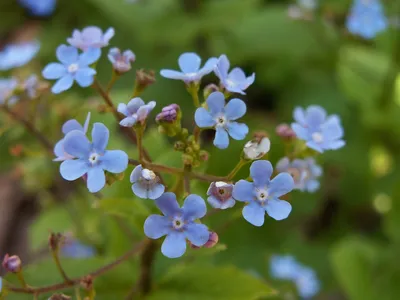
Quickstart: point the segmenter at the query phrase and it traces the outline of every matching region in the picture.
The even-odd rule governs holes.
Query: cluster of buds
[[[158,127],[159,132],[167,135],[170,137],[176,136],[178,134],[182,133],[181,123],[182,113],[180,108],[178,104],[170,104],[162,109],[162,111],[156,116],[156,120]]]
[[[185,153],[182,156],[184,165],[190,165],[194,167],[199,167],[202,161],[207,161],[209,157],[209,155],[207,151],[203,150],[200,149],[200,146],[198,142],[196,142],[195,137],[192,135],[187,138],[186,142],[177,142],[177,144],[179,144],[179,150],[177,146],[174,148]]]

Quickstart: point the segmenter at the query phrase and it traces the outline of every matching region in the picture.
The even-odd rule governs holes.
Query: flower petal
[[[182,53],[178,59],[178,63],[181,70],[185,73],[195,73],[200,69],[201,59],[197,54],[192,52],[187,52],[189,53]]]
[[[87,159],[89,156],[91,149],[91,145],[85,134],[81,131],[80,131],[75,130],[70,132],[65,136],[64,141],[64,150],[69,154],[75,157],[77,157]]]
[[[206,225],[202,224],[193,223],[189,223],[185,232],[185,235],[188,240],[194,245],[198,247],[200,247],[204,245],[209,239],[210,234]]]
[[[98,48],[90,48],[88,49],[80,55],[79,60],[79,65],[82,67],[90,65],[94,63],[100,58],[101,54],[101,50]]]
[[[345,141],[341,140],[336,140],[338,141],[331,141],[329,144],[329,149],[334,150],[336,150],[343,147],[346,144]]]
[[[246,106],[245,102],[237,98],[234,98],[229,101],[225,107],[225,113],[228,120],[235,120],[243,116],[246,112]]]
[[[237,67],[235,68],[233,68],[229,74],[229,78],[234,81],[237,82],[245,82],[246,80],[246,76],[242,69]]]
[[[217,76],[221,80],[225,79],[228,75],[228,71],[230,67],[230,63],[226,55],[221,55],[218,60],[217,64],[214,71]]]
[[[127,105],[127,111],[131,114],[132,114],[136,113],[141,106],[145,105],[144,101],[140,98],[139,97],[135,97],[130,100]]]
[[[214,117],[223,111],[225,106],[225,97],[223,93],[217,91],[210,94],[206,100],[208,108],[212,116],[214,116]]]
[[[214,57],[213,57],[209,59],[208,59],[204,66],[199,70],[198,74],[201,76],[207,75],[208,74],[212,72],[215,68],[218,61],[218,59]]]
[[[50,63],[44,68],[42,72],[42,76],[46,79],[50,79],[48,80],[54,79],[58,79],[64,76],[67,72],[65,66],[59,63]]]
[[[320,185],[319,181],[315,180],[310,180],[306,182],[305,186],[305,190],[308,192],[313,193],[319,189]]]
[[[250,223],[255,226],[259,227],[263,225],[265,216],[265,211],[260,205],[255,202],[251,202],[243,208],[242,213],[243,217]]]
[[[166,192],[156,200],[156,205],[162,212],[165,216],[174,216],[177,214],[181,213],[182,211],[176,199],[176,195],[175,194],[170,192]]]
[[[57,94],[67,90],[72,87],[74,80],[72,76],[73,75],[68,74],[58,79],[58,80],[53,86],[51,90],[52,90],[52,93]]]
[[[77,62],[79,57],[77,48],[71,46],[61,45],[57,48],[56,53],[56,55],[59,61],[63,63],[64,64],[69,65]]]
[[[184,214],[184,218],[187,220],[189,219],[193,220],[204,217],[206,213],[207,209],[205,202],[200,196],[193,194],[192,194],[188,196],[187,197],[184,202],[182,208]]]
[[[231,198],[223,202],[220,208],[221,209],[226,209],[230,208],[234,206],[236,202],[233,198]]]
[[[296,123],[292,123],[291,127],[295,133],[298,138],[303,140],[307,140],[309,137],[309,133],[307,129]]]
[[[100,167],[94,167],[90,168],[87,174],[87,185],[88,189],[91,193],[95,193],[99,191],[105,186],[106,180],[104,170]]]
[[[195,121],[198,127],[199,126],[200,128],[213,127],[216,123],[216,122],[211,115],[205,108],[201,107],[197,109],[195,113]]]
[[[326,116],[326,111],[321,107],[316,105],[312,105],[307,108],[306,114],[306,118],[307,124],[310,128],[315,129],[322,125],[325,120]]]
[[[304,109],[300,107],[296,107],[293,112],[293,117],[296,122],[303,126],[304,126],[308,123],[306,121]]]
[[[155,184],[152,188],[148,190],[148,198],[154,200],[158,198],[164,193],[165,189],[164,185],[160,184]]]
[[[287,171],[290,166],[290,161],[288,157],[284,157],[278,161],[276,165],[276,170],[279,172],[283,172]]]
[[[147,187],[140,182],[135,182],[132,186],[132,190],[135,195],[139,197],[139,198],[146,199],[148,198],[148,192]]]
[[[322,124],[321,129],[323,136],[328,140],[334,140],[339,139],[343,137],[343,129],[340,123],[340,119],[335,115],[329,117],[328,118],[324,124]]]
[[[185,253],[186,249],[186,242],[184,233],[178,232],[170,232],[172,233],[168,234],[163,243],[161,249],[161,251],[166,257],[171,258],[176,258],[180,257]]]
[[[77,120],[73,119],[65,122],[62,127],[62,131],[64,135],[65,135],[71,131],[75,130],[84,131],[82,126]]]
[[[292,176],[288,173],[281,173],[271,180],[269,187],[269,193],[275,197],[279,197],[288,193],[293,190],[294,186],[294,181]]]
[[[316,143],[313,141],[309,141],[306,143],[307,147],[308,147],[320,153],[323,153],[324,151],[324,150],[321,146],[321,145]]]
[[[166,69],[164,69],[160,71],[160,75],[164,77],[165,78],[179,80],[184,80],[188,77],[183,73],[178,71]]]
[[[113,27],[111,27],[104,33],[103,37],[103,41],[108,44],[110,39],[115,35],[115,31]]]
[[[220,127],[217,127],[215,137],[213,143],[217,148],[222,149],[226,149],[229,145],[229,138],[228,134],[226,130]]]
[[[151,215],[145,220],[144,227],[144,232],[146,236],[152,239],[157,239],[163,236],[168,234],[171,230],[171,223],[168,219],[167,217],[159,215]]]
[[[247,135],[249,130],[247,125],[242,123],[232,122],[230,122],[227,127],[229,135],[234,139],[237,140],[243,140],[246,136]]]
[[[77,80],[78,85],[82,87],[86,87],[90,86],[93,82],[94,80],[94,76],[96,73],[96,71],[94,69],[87,67],[83,68],[81,68],[76,72],[75,77],[76,82]]]
[[[104,124],[100,123],[94,123],[92,131],[92,142],[94,150],[99,154],[101,154],[104,152],[109,140],[109,131],[107,127]]]
[[[56,157],[53,161],[63,161],[64,159],[64,147],[63,142],[64,144],[64,139],[61,139],[61,140],[57,142],[55,146],[53,151]]]
[[[130,182],[133,183],[138,181],[141,176],[143,168],[141,165],[139,165],[135,167],[130,176]]]
[[[74,160],[67,160],[62,162],[60,166],[60,173],[62,177],[66,180],[71,181],[75,180],[81,177],[88,172],[89,168],[87,161],[78,159]]]
[[[238,201],[245,202],[249,202],[253,200],[254,196],[254,184],[245,180],[239,180],[234,186],[232,194],[233,198],[237,200]]]
[[[87,117],[84,124],[83,129],[84,133],[86,134],[88,130],[90,119],[91,115],[90,111],[87,115]]]
[[[269,216],[276,220],[282,220],[287,218],[290,213],[292,209],[292,207],[290,203],[286,201],[277,199],[270,199],[272,200],[268,200],[268,202],[265,208],[265,209]]]
[[[263,186],[268,184],[273,171],[273,168],[270,162],[266,160],[261,160],[253,162],[250,168],[250,174],[254,182],[255,186]]]
[[[126,116],[130,115],[129,114],[128,110],[127,109],[127,105],[124,103],[119,103],[117,109],[118,112]]]
[[[135,125],[137,121],[137,118],[133,117],[127,117],[123,119],[122,119],[119,124],[120,126],[127,127],[131,127]]]
[[[125,171],[128,166],[128,156],[124,151],[118,150],[107,150],[109,151],[105,151],[104,156],[100,157],[101,164],[102,168],[109,172],[114,173],[120,173],[124,171]]]

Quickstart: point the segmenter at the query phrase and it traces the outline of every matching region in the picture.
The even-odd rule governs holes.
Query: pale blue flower
[[[37,16],[47,16],[51,15],[54,11],[56,7],[56,0],[18,0],[21,6],[22,6],[28,9],[31,14]]]
[[[60,45],[57,49],[56,53],[57,57],[61,63],[49,63],[44,69],[42,73],[43,77],[47,79],[58,79],[52,88],[52,93],[57,94],[67,90],[72,87],[74,81],[76,81],[80,87],[88,87],[93,83],[96,70],[90,67],[90,65],[97,61],[100,57],[101,53],[100,49],[95,48],[91,48],[84,52],[79,54],[77,49],[73,47],[64,45]]]
[[[298,272],[297,270],[297,275],[294,281],[296,285],[298,293],[303,299],[309,299],[313,297],[319,292],[320,288],[320,283],[315,272],[315,271],[310,268],[302,266],[300,266]]]
[[[233,198],[239,201],[248,203],[243,209],[242,214],[247,221],[255,226],[262,226],[264,223],[265,212],[271,217],[276,220],[282,220],[287,218],[290,213],[292,208],[289,202],[278,199],[282,196],[293,190],[294,186],[293,178],[287,173],[281,173],[271,180],[270,180],[273,170],[271,163],[265,160],[260,160],[252,163],[250,170],[250,175],[253,180],[253,183],[242,179],[236,183],[233,190]]]
[[[160,74],[164,77],[170,79],[181,80],[187,83],[194,82],[199,82],[202,77],[212,72],[217,62],[217,58],[212,58],[208,59],[204,66],[200,69],[201,63],[201,58],[195,53],[191,52],[187,52],[180,55],[178,62],[181,71],[172,70],[166,69],[161,70]]]
[[[294,280],[297,276],[298,275],[298,271],[300,267],[296,260],[293,256],[287,255],[283,256],[279,255],[273,255],[270,260],[270,273],[273,278],[280,279]]]
[[[93,247],[85,245],[76,240],[71,240],[73,241],[68,241],[62,246],[61,251],[62,256],[72,258],[88,258],[93,257],[96,253],[95,249]]]
[[[246,124],[235,122],[235,121],[243,116],[246,112],[246,104],[241,100],[236,98],[230,100],[225,106],[225,96],[220,92],[214,92],[209,95],[206,101],[208,108],[208,110],[202,107],[198,108],[195,113],[195,123],[201,128],[214,128],[216,131],[214,142],[215,146],[221,149],[226,149],[229,145],[229,136],[236,140],[243,140],[246,136],[248,132],[248,127]]]
[[[84,51],[88,50],[90,48],[100,48],[108,46],[110,39],[114,36],[115,32],[113,28],[109,28],[105,33],[98,27],[94,26],[88,26],[81,31],[77,30],[74,30],[71,38],[68,38],[67,40],[69,44]]]
[[[149,114],[153,109],[156,105],[156,101],[151,101],[146,105],[141,98],[137,97],[130,100],[129,104],[119,103],[117,111],[125,116],[125,118],[121,120],[119,124],[124,127],[132,127],[138,123],[143,124],[146,120]]]
[[[38,95],[37,91],[40,83],[37,76],[36,75],[32,75],[25,79],[24,81],[21,85],[27,95],[30,99],[35,99]]]
[[[207,200],[212,207],[219,209],[225,209],[233,207],[236,203],[232,196],[233,186],[233,184],[230,184],[220,181],[216,182],[211,183],[207,192],[208,197]]]
[[[128,72],[131,68],[131,64],[135,61],[136,57],[134,53],[130,50],[127,50],[121,53],[121,50],[117,48],[113,48],[109,50],[108,57],[109,61],[112,63],[114,70],[118,72],[119,73],[124,73]]]
[[[38,52],[40,48],[40,43],[37,41],[30,41],[32,42],[27,42],[19,44],[11,44],[6,46],[0,53],[0,70],[4,71],[23,66],[29,62],[35,57]]]
[[[16,88],[18,86],[18,82],[15,78],[11,77],[13,78],[0,78],[0,105],[4,105],[7,101],[8,104],[12,104],[17,102],[18,101],[18,97],[13,95]]]
[[[87,174],[87,186],[90,192],[95,193],[101,190],[106,184],[105,170],[111,173],[121,173],[128,167],[128,156],[124,151],[118,150],[106,150],[109,138],[109,130],[103,123],[95,123],[92,132],[92,142],[90,142],[84,133],[79,130],[74,130],[68,133],[64,139],[64,151],[78,159],[64,160],[60,166],[60,173],[63,178],[69,181],[73,181]]]
[[[292,128],[298,138],[305,141],[308,147],[321,153],[327,150],[335,150],[344,146],[346,142],[342,139],[344,132],[339,117],[336,115],[327,116],[326,112],[321,106],[311,105],[305,110],[299,107],[296,108],[293,115],[296,123],[292,123]]]
[[[132,172],[130,178],[130,182],[133,183],[132,188],[135,195],[141,198],[146,199],[148,198],[154,200],[160,197],[164,193],[165,187],[160,182],[159,184],[159,179],[156,174],[152,171],[148,169],[144,169],[141,165],[137,165]]]
[[[167,235],[161,247],[161,251],[166,257],[175,258],[182,256],[186,250],[186,238],[195,246],[200,247],[206,244],[210,235],[207,226],[194,221],[205,216],[206,212],[206,205],[204,201],[200,196],[192,194],[187,197],[184,202],[181,209],[174,193],[167,192],[155,201],[157,206],[164,215],[150,215],[146,220],[144,224],[144,231],[147,237],[154,239]]]
[[[232,69],[229,73],[230,63],[226,55],[221,55],[218,60],[217,64],[214,70],[215,74],[217,75],[225,89],[230,92],[235,93],[245,94],[245,90],[252,84],[254,83],[255,79],[255,73],[248,77],[247,78],[245,74],[242,69],[237,67]]]

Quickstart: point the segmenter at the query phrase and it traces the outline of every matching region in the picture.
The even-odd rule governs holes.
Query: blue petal
[[[72,87],[74,79],[73,79],[72,75],[68,74],[59,79],[53,86],[52,89],[51,89],[54,94],[58,94],[62,92],[67,90]]]
[[[132,114],[136,113],[141,106],[145,105],[144,101],[140,98],[138,97],[134,97],[136,98],[131,99],[127,105],[127,111],[131,114]]]
[[[260,205],[255,202],[251,202],[243,208],[242,213],[243,217],[250,223],[255,226],[261,227],[264,223],[265,214],[265,210]]]
[[[87,161],[78,159],[76,160],[67,160],[62,162],[60,166],[60,173],[62,177],[66,180],[71,181],[75,180],[81,177],[88,172],[89,168]]]
[[[237,140],[243,140],[246,136],[247,135],[249,130],[247,125],[242,123],[232,122],[230,122],[227,127],[229,135],[234,139]]]
[[[305,190],[311,193],[313,193],[319,189],[320,185],[319,181],[315,180],[310,180],[306,182],[305,186]]]
[[[293,190],[294,186],[294,181],[292,176],[288,173],[281,173],[271,180],[269,187],[269,193],[275,197],[279,197],[288,193]]]
[[[69,154],[75,157],[84,158],[88,158],[90,154],[91,149],[91,145],[89,141],[83,132],[75,130],[70,132],[65,136],[64,141],[64,150]]]
[[[218,60],[217,64],[214,71],[215,71],[215,73],[219,78],[222,82],[222,80],[227,78],[228,74],[228,71],[230,67],[230,64],[228,59],[226,55],[221,55]]]
[[[89,48],[89,49],[82,53],[79,58],[79,65],[83,67],[83,66],[87,66],[92,64],[96,62],[100,57],[101,56],[101,52],[100,48]]]
[[[201,58],[195,53],[194,53],[188,52],[190,53],[184,53],[179,57],[178,62],[180,69],[185,73],[195,73],[199,70],[201,62]]]
[[[321,129],[322,133],[324,137],[325,138],[329,140],[333,140],[342,138],[343,134],[343,129],[340,123],[340,119],[337,116],[333,115],[328,118],[324,124],[322,124]]]
[[[137,121],[137,118],[133,117],[127,117],[123,119],[122,119],[119,124],[120,126],[127,127],[131,127],[135,125]]]
[[[171,258],[176,258],[180,257],[185,253],[186,249],[186,242],[184,233],[178,232],[170,232],[172,233],[168,234],[163,243],[161,249],[161,251],[166,257]]]
[[[130,115],[127,109],[127,105],[123,103],[119,103],[117,109],[118,112],[126,116]]]
[[[147,187],[143,185],[143,184],[139,182],[135,182],[132,186],[132,190],[134,194],[140,198],[145,199],[149,198],[148,197],[148,192]]]
[[[208,203],[214,208],[221,209],[222,203],[222,202],[213,196],[209,196],[207,199]]]
[[[295,133],[298,138],[303,140],[307,140],[309,137],[309,133],[307,129],[296,123],[292,123],[291,127]]]
[[[300,107],[296,107],[293,112],[293,117],[296,122],[303,126],[307,124],[305,116],[305,114],[304,110]]]
[[[73,119],[65,122],[62,127],[62,131],[64,135],[65,135],[71,131],[75,130],[84,131],[82,126],[81,125],[77,120]]]
[[[261,160],[253,162],[250,168],[250,174],[252,179],[253,179],[255,186],[260,187],[264,186],[268,184],[273,171],[273,168],[270,162],[265,160]]]
[[[53,160],[55,161],[60,161],[64,160],[64,147],[63,145],[64,141],[62,138],[61,140],[57,142],[53,150],[56,157],[57,158]]]
[[[283,172],[287,171],[290,166],[290,161],[288,157],[284,157],[278,161],[276,165],[276,170],[280,172]]]
[[[119,49],[115,47],[110,49],[107,56],[109,60],[112,64],[115,64],[117,60],[117,59],[121,57],[121,53],[120,49]]]
[[[213,127],[216,123],[216,122],[211,115],[205,108],[201,107],[197,109],[195,113],[195,121],[198,127],[199,126],[200,128]]]
[[[141,165],[139,165],[135,167],[130,176],[130,182],[133,183],[138,181],[141,176],[143,168]]]
[[[150,190],[149,188],[148,194],[148,198],[154,200],[158,198],[164,193],[165,189],[164,185],[160,184],[155,184]]]
[[[308,141],[306,144],[308,147],[320,153],[323,153],[324,151],[324,150],[321,146],[321,145],[316,143],[313,141]]]
[[[118,150],[109,150],[104,153],[104,156],[100,157],[101,165],[106,171],[113,173],[120,173],[124,171],[128,166],[128,156],[124,151]]]
[[[96,73],[96,71],[94,69],[87,67],[83,68],[81,68],[76,72],[75,77],[76,82],[77,80],[78,85],[82,87],[86,87],[90,86],[93,82],[94,80],[94,76]]]
[[[209,59],[208,59],[204,66],[199,70],[198,74],[201,76],[207,75],[208,74],[212,72],[215,68],[218,61],[218,59],[214,57]]]
[[[171,230],[171,221],[166,217],[159,215],[151,215],[145,220],[144,227],[144,232],[146,236],[153,239],[157,239],[163,236],[168,234]]]
[[[217,127],[215,137],[213,143],[217,148],[222,149],[226,149],[229,145],[229,139],[228,134],[226,130],[220,127]]]
[[[233,81],[238,83],[247,81],[246,80],[246,76],[242,69],[237,67],[233,69],[232,69],[230,73],[229,74],[229,78]]]
[[[171,79],[180,80],[184,80],[186,79],[186,75],[184,73],[177,71],[165,69],[164,69],[160,71],[160,75],[166,78]]]
[[[188,223],[185,233],[186,238],[194,245],[198,247],[200,247],[204,245],[204,244],[208,242],[210,234],[206,225],[203,224],[191,223],[189,225]]]
[[[94,150],[99,154],[101,154],[104,152],[109,140],[109,131],[107,127],[103,124],[101,123],[96,123],[93,125],[92,134],[92,142]]]
[[[235,206],[236,201],[232,198],[228,198],[230,199],[224,201],[221,205],[220,209],[227,209],[232,207]]]
[[[63,63],[64,64],[69,65],[77,62],[79,57],[78,52],[78,51],[75,47],[63,45],[61,45],[57,48],[56,53],[56,55],[59,61]]]
[[[255,80],[255,73],[252,74],[252,75],[246,78],[246,80],[245,84],[244,89],[248,88],[251,84],[253,84]]]
[[[326,112],[322,107],[314,105],[312,105],[307,108],[306,114],[306,118],[307,124],[312,129],[318,128],[322,125],[325,120],[326,116]]]
[[[343,147],[346,144],[345,141],[341,140],[336,140],[338,141],[333,141],[329,142],[329,149],[334,150],[336,150]]]
[[[83,129],[84,133],[86,134],[88,130],[90,119],[91,115],[90,111],[87,115],[87,117],[84,124]]]
[[[91,193],[95,193],[101,190],[105,185],[106,181],[105,174],[102,168],[98,167],[91,167],[87,173],[87,185],[88,189]]]
[[[282,220],[287,218],[290,213],[292,209],[292,207],[290,203],[286,201],[277,199],[269,199],[265,208],[265,209],[269,216],[276,220]]]
[[[245,180],[239,180],[234,186],[232,194],[233,198],[237,200],[238,201],[245,202],[249,202],[253,200],[254,198],[254,184]]]
[[[189,219],[193,220],[204,217],[206,213],[207,209],[205,202],[200,196],[194,194],[190,194],[185,200],[182,207],[182,212],[183,210],[185,220],[189,220]]]
[[[212,116],[216,116],[224,110],[225,104],[225,97],[223,93],[217,91],[210,94],[206,100],[208,108]]]
[[[236,98],[231,100],[230,100],[225,107],[225,114],[228,120],[235,120],[243,116],[246,112],[246,104],[241,100]]]
[[[160,198],[156,199],[156,204],[157,206],[162,212],[165,216],[175,216],[176,214],[180,214],[182,211],[176,199],[176,195],[175,194],[170,192],[165,192]]]
[[[42,74],[45,79],[50,79],[48,80],[54,79],[58,79],[64,76],[67,72],[65,66],[59,63],[50,63],[43,69]]]

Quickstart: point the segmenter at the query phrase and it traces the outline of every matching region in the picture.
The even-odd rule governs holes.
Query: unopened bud
[[[185,143],[181,141],[177,141],[174,145],[174,149],[178,151],[182,151],[184,150],[186,145],[185,144]]]
[[[60,233],[51,233],[49,237],[49,241],[48,241],[50,249],[53,251],[58,251],[60,244],[64,241],[65,237]]]
[[[175,104],[171,104],[163,108],[161,112],[156,116],[156,121],[159,125],[159,131],[166,134],[171,137],[176,135],[181,132],[181,122],[180,122],[182,114],[179,105]]]
[[[276,134],[281,137],[285,139],[291,139],[296,138],[296,134],[295,133],[292,129],[288,124],[283,123],[283,124],[278,125],[276,128]]]
[[[128,50],[121,52],[121,50],[117,48],[113,48],[109,50],[108,57],[111,62],[113,66],[113,68],[117,73],[118,74],[122,74],[128,72],[131,68],[131,63],[135,62],[136,57],[134,53],[132,51]]]
[[[87,290],[91,290],[93,287],[93,279],[91,275],[86,275],[88,276],[83,277],[80,283],[83,288]]]
[[[253,140],[246,143],[243,149],[243,158],[247,160],[254,160],[259,159],[265,155],[270,149],[270,141],[268,137],[264,137],[262,138],[256,138]]]
[[[193,148],[191,147],[187,147],[185,150],[186,153],[188,154],[192,154],[193,152]]]
[[[3,260],[2,264],[3,268],[12,273],[18,273],[21,271],[22,267],[22,263],[20,258],[16,255],[10,256],[7,254],[6,254]]]
[[[191,155],[183,154],[182,157],[184,165],[192,165],[193,163],[193,157]]]
[[[155,78],[155,73],[153,70],[145,71],[144,69],[140,69],[136,71],[136,78],[135,89],[138,94],[139,94],[150,85],[154,83],[156,81]]]
[[[196,246],[191,243],[190,242],[190,247],[194,249],[203,248],[211,248],[215,246],[218,243],[219,239],[218,234],[215,232],[209,232],[209,238],[207,242],[202,246],[200,247]]]
[[[203,150],[202,149],[199,153],[199,156],[200,160],[204,161],[208,161],[209,157],[209,153],[207,151]]]
[[[204,99],[207,99],[210,94],[217,91],[220,91],[220,88],[215,84],[210,84],[206,86],[203,91]]]
[[[71,297],[63,294],[55,294],[51,296],[48,300],[68,300],[72,299]]]

